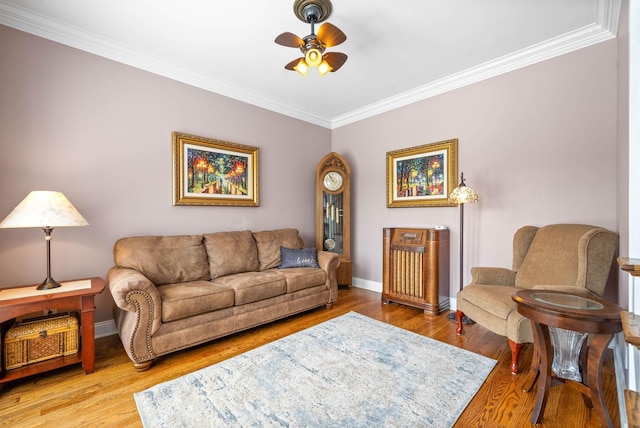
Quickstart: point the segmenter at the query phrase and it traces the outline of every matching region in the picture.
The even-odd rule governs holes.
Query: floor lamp
[[[464,229],[464,203],[474,203],[478,200],[478,196],[474,190],[467,186],[464,180],[464,174],[461,172],[461,180],[459,186],[454,189],[450,194],[448,198],[449,202],[459,205],[460,209],[460,255],[459,264],[460,268],[459,281],[459,292],[463,287],[463,281],[464,265],[463,261]],[[463,319],[463,324],[471,324],[475,322],[465,315]],[[448,319],[452,321],[457,322],[454,311],[448,314]]]
[[[60,287],[60,284],[51,277],[51,265],[50,248],[51,234],[54,228],[65,227],[85,226],[89,224],[62,193],[51,191],[32,191],[25,198],[0,224],[0,228],[42,228],[45,234],[47,263],[47,277],[36,289],[43,290]]]

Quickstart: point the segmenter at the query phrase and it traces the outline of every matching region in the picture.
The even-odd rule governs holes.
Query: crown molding
[[[592,24],[544,42],[446,77],[422,86],[333,118],[331,122],[333,129],[343,126],[426,99],[447,92],[506,73],[617,37],[621,0],[598,0],[597,5],[596,22]]]
[[[0,24],[87,52],[177,81],[294,118],[327,128],[331,128],[331,121],[304,110],[294,108],[289,105],[247,91],[243,88],[225,81],[213,78],[195,70],[182,67],[175,63],[150,55],[145,52],[114,43],[109,40],[96,35],[11,4],[0,3]]]
[[[154,56],[117,44],[84,31],[10,4],[0,3],[0,23],[19,30],[32,34],[106,58],[262,108],[329,129],[334,129],[456,89],[601,42],[614,38],[617,33],[621,4],[621,0],[596,0],[596,23],[511,54],[466,70],[333,118],[323,118],[306,111],[247,91],[240,87]]]

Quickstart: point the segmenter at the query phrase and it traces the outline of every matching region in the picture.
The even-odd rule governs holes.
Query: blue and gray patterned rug
[[[135,394],[135,399],[144,427],[371,427],[450,427],[469,403],[495,365],[496,361],[373,319],[353,312],[336,318],[211,366]]]

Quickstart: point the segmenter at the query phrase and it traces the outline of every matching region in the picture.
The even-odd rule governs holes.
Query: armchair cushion
[[[470,285],[464,288],[464,293],[459,293],[458,309],[466,313],[470,306],[478,308],[490,314],[495,317],[499,318],[505,322],[511,313],[516,309],[516,305],[511,298],[512,294],[516,292],[517,288],[511,286],[497,285]],[[473,317],[475,322],[483,323]],[[473,310],[468,313],[475,313]]]
[[[538,229],[529,247],[526,255],[516,275],[515,285],[522,288],[530,288],[536,284],[563,285],[576,284],[578,270],[579,248],[578,242],[588,229],[593,229],[589,226],[577,225],[552,225]]]

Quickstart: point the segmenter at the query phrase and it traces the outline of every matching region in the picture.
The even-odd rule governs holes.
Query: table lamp
[[[479,199],[475,191],[466,185],[463,173],[461,173],[461,180],[459,186],[454,189],[449,195],[448,200],[451,203],[458,204],[460,207],[460,268],[459,282],[460,280],[459,290],[462,290],[463,286],[463,280],[464,266],[463,262],[464,226],[464,203],[474,203]],[[469,324],[475,323],[465,315],[462,323]],[[456,322],[455,313],[451,312],[448,316],[449,319]]]
[[[43,229],[45,234],[47,259],[47,278],[36,288],[40,290],[51,289],[61,285],[51,277],[50,250],[51,233],[55,227],[68,227],[85,226],[89,224],[61,192],[49,191],[33,191],[20,203],[13,210],[0,224],[0,228],[31,228],[38,227]]]

